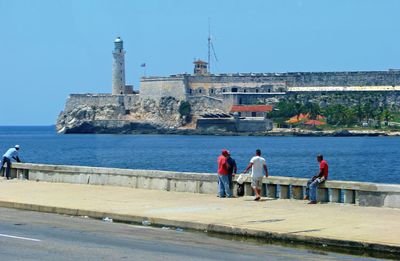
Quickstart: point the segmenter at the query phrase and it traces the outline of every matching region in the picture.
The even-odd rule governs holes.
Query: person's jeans
[[[5,173],[5,177],[8,179],[10,179],[10,175],[11,161],[9,158],[5,157],[3,157],[1,163],[0,172],[1,172],[5,163],[7,163],[6,171]]]
[[[316,180],[312,180],[312,179],[307,182],[306,193],[307,196],[309,197],[310,201],[316,201],[317,199],[317,190],[319,185],[325,181],[325,178],[323,177],[319,178],[314,179]]]
[[[222,175],[218,174],[218,186],[219,196],[222,197],[226,197],[224,196],[231,197],[232,197],[232,192],[230,188],[229,179],[228,175]]]
[[[229,186],[232,191],[233,187],[233,182],[232,181],[233,175],[231,172],[229,175],[228,173],[229,185]]]

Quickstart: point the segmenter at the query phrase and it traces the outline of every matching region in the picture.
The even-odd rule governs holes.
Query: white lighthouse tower
[[[113,56],[112,77],[112,95],[120,95],[125,94],[125,59],[124,61],[125,52],[123,49],[123,42],[121,38],[117,37],[114,42],[115,48],[114,46]]]

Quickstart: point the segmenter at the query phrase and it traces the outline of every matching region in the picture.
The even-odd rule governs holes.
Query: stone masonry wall
[[[186,100],[187,96],[186,81],[184,77],[153,77],[149,78],[142,78],[140,88],[140,98],[143,100],[150,99],[158,101],[164,97],[173,97],[178,100]]]
[[[135,94],[129,95],[121,95],[99,94],[71,94],[67,99],[65,107],[65,111],[71,111],[81,106],[89,107],[92,106],[96,107],[113,106],[122,106],[127,109],[129,109],[135,106],[139,99],[139,95]]]
[[[224,74],[205,76],[190,76],[188,80],[192,83],[213,83],[228,84],[237,83],[258,84],[262,83],[269,84],[283,82],[289,87],[337,86],[389,86],[400,85],[400,71],[358,71],[354,72],[298,72],[276,73],[248,73],[228,74]]]
[[[103,94],[71,94],[67,99],[65,107],[65,111],[70,111],[80,106],[97,106],[112,105],[117,106],[118,104],[118,96],[114,96],[107,94],[101,95]]]

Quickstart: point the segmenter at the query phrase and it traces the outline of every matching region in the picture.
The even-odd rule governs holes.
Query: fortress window
[[[271,91],[271,89],[266,90],[268,91],[269,94]]]
[[[244,93],[248,92],[246,91],[248,90],[244,89]]]
[[[233,88],[232,87],[231,92],[237,92],[239,90],[237,88]]]
[[[200,93],[202,93],[202,90],[200,89],[197,91]]]
[[[210,93],[213,94],[214,93],[214,89],[210,89]]]
[[[225,92],[225,89],[221,90],[224,92]]]
[[[258,89],[255,90],[257,94],[259,91]]]

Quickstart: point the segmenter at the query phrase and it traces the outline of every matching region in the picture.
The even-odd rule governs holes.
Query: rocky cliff
[[[158,133],[164,133],[168,130],[185,129],[190,129],[195,127],[194,122],[198,116],[204,113],[223,113],[221,106],[211,107],[203,100],[182,101],[172,97],[164,97],[159,100],[147,99],[134,99],[129,102],[123,100],[119,97],[115,96],[116,101],[108,99],[104,101],[104,96],[97,96],[93,95],[88,99],[81,99],[77,102],[79,96],[69,97],[64,111],[59,114],[56,125],[57,131],[61,133],[147,133],[151,132]]]
[[[159,100],[148,99],[140,99],[138,95],[123,96],[101,95],[73,95],[68,98],[64,111],[60,113],[56,126],[58,133],[174,133],[178,131],[194,130],[196,121],[200,115],[210,113],[228,113],[227,108],[223,107],[222,100],[206,96],[200,97],[192,97],[186,100],[179,100],[173,97],[163,97]],[[400,92],[323,92],[319,93],[288,93],[284,95],[269,95],[256,101],[255,104],[269,104],[274,105],[284,100],[294,103],[301,103],[305,104],[310,102],[318,104],[322,108],[334,104],[340,104],[346,106],[369,103],[374,108],[384,107],[395,113],[400,113]]]

